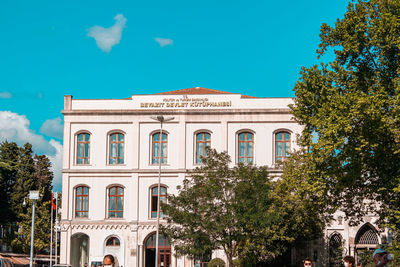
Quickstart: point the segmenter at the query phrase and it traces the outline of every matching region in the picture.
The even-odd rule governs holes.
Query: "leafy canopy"
[[[398,230],[400,226],[400,64],[400,0],[360,0],[351,2],[343,19],[338,19],[334,26],[322,25],[320,34],[321,42],[317,51],[319,57],[323,57],[327,49],[333,49],[336,58],[331,62],[302,69],[301,76],[294,89],[296,97],[295,104],[291,107],[296,120],[305,127],[299,143],[308,148],[299,162],[308,165],[305,179],[318,181],[328,196],[324,204],[340,206],[354,222],[370,211],[378,212],[383,222],[389,222]]]
[[[197,168],[183,181],[183,185],[178,188],[178,195],[168,195],[168,203],[162,205],[162,210],[166,214],[169,224],[163,226],[162,230],[171,240],[178,255],[188,255],[197,259],[203,259],[210,255],[211,251],[217,249],[223,249],[228,260],[228,266],[233,266],[233,258],[237,256],[253,264],[259,261],[270,261],[281,255],[300,237],[311,238],[320,232],[319,220],[312,216],[306,216],[309,211],[304,209],[307,205],[300,205],[303,199],[292,187],[288,189],[285,182],[269,176],[266,168],[240,164],[230,168],[230,156],[225,152],[220,153],[210,149],[207,153],[207,157],[203,158],[203,165]]]
[[[32,147],[28,142],[20,148],[16,143],[4,141],[0,145],[0,212],[3,216],[0,220],[0,225],[7,230],[3,239],[4,244],[11,246],[13,252],[29,252],[30,242],[32,202],[26,199],[27,206],[23,206],[24,198],[26,198],[30,190],[39,190],[41,197],[36,203],[35,218],[35,241],[34,246],[35,252],[45,252],[49,249],[50,233],[50,203],[52,186],[53,174],[50,169],[51,165],[50,161],[45,155],[33,155]]]

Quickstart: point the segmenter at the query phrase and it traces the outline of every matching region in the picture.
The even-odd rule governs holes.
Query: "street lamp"
[[[161,171],[162,151],[162,132],[163,122],[165,122],[170,121],[174,119],[174,117],[166,118],[163,117],[165,116],[159,115],[156,117],[151,117],[151,119],[161,122],[160,123],[159,145],[159,155],[158,159],[159,163],[158,187],[157,194],[157,218],[156,239],[156,247],[155,266],[158,267],[158,263],[159,245],[159,229],[160,209],[160,193]]]
[[[39,191],[30,191],[29,194],[29,200],[30,198],[33,202],[32,207],[32,213],[31,232],[31,238],[30,257],[30,267],[33,267],[33,256],[34,238],[34,229],[35,211],[35,204],[36,200],[38,200],[40,196],[39,193]],[[24,198],[24,202],[25,204],[25,200]]]

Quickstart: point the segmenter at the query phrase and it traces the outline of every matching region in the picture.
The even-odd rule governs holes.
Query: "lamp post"
[[[55,227],[54,225],[55,231],[55,264],[59,263],[58,262],[58,256],[57,258],[58,250],[58,232],[60,228],[58,216],[58,193],[56,192],[55,191],[54,195],[56,199],[56,203],[55,220]]]
[[[39,191],[30,191],[29,194],[29,200],[30,198],[33,202],[32,207],[32,213],[31,232],[31,238],[30,255],[30,267],[33,267],[33,256],[34,238],[34,229],[35,211],[35,203],[39,198]]]
[[[151,118],[160,122],[159,146],[159,155],[158,159],[159,163],[158,186],[157,195],[157,217],[156,238],[156,247],[155,266],[158,267],[158,263],[159,245],[159,230],[160,210],[160,190],[161,174],[162,154],[162,132],[163,122],[170,121],[174,119],[174,117],[166,118],[163,117],[165,116],[159,115],[156,117],[151,117]]]

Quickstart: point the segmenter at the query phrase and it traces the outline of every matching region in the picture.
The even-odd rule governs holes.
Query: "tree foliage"
[[[0,211],[2,215],[0,218],[0,224],[5,225],[15,221],[16,217],[11,207],[13,189],[14,187],[19,155],[19,148],[16,143],[10,143],[6,141],[0,145],[0,196],[1,194],[0,203]]]
[[[239,164],[231,169],[229,155],[225,152],[219,153],[214,150],[208,150],[207,157],[203,158],[203,165],[195,169],[179,188],[179,195],[169,195],[167,204],[162,204],[162,210],[167,216],[169,224],[162,227],[163,233],[170,238],[178,255],[188,255],[194,258],[200,258],[216,249],[223,249],[228,260],[228,266],[233,266],[233,258],[237,257],[253,264],[259,261],[271,261],[286,251],[289,246],[301,237],[312,238],[320,232],[319,220],[311,216],[305,216],[310,211],[302,210],[305,206],[300,205],[302,196],[298,195],[295,190],[287,191],[283,182],[279,182],[268,174],[266,167]]]
[[[215,258],[213,259],[209,262],[207,266],[210,267],[225,267],[225,263],[222,259],[218,258]]]
[[[34,246],[35,252],[44,252],[49,248],[50,232],[50,208],[53,174],[50,169],[51,165],[50,160],[44,155],[33,155],[32,146],[28,143],[21,147],[15,143],[6,141],[0,144],[0,193],[2,196],[0,202],[0,211],[3,216],[0,220],[0,224],[6,229],[11,229],[11,232],[7,231],[4,241],[11,246],[14,252],[29,252],[30,242],[32,207],[32,203],[27,197],[30,190],[38,190],[41,196],[36,202],[35,217],[35,242]],[[24,198],[27,205],[23,206]]]
[[[50,201],[44,201],[37,200],[35,207],[35,218],[34,247],[34,253],[44,252],[49,249],[50,233]],[[32,202],[30,200],[26,206],[27,212],[19,215],[20,220],[17,224],[18,227],[15,234],[16,234],[15,238],[10,242],[14,252],[19,252],[28,253],[30,249],[31,231],[32,206]]]
[[[300,78],[295,87],[295,104],[291,107],[297,122],[305,127],[299,143],[308,149],[298,160],[299,164],[307,165],[308,172],[304,174],[307,181],[315,180],[327,197],[323,205],[341,207],[354,222],[370,211],[377,211],[383,221],[389,222],[399,230],[400,224],[400,61],[400,0],[359,0],[350,3],[344,18],[337,20],[334,26],[322,25],[320,34],[321,42],[317,51],[318,57],[322,57],[328,49],[333,49],[335,57],[331,62],[302,69]]]

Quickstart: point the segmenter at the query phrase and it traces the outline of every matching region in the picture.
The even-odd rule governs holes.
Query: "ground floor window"
[[[342,266],[343,259],[343,255],[342,238],[340,234],[336,233],[331,236],[331,237],[329,241],[329,266],[331,267]]]
[[[148,267],[152,267],[156,266],[161,267],[170,267],[171,265],[171,246],[169,242],[168,238],[165,237],[161,235],[159,235],[158,259],[158,263],[157,265],[155,264],[156,248],[156,234],[154,233],[148,237],[145,243],[145,266]]]
[[[78,233],[71,236],[71,248],[70,261],[72,266],[77,267],[83,267],[89,263],[89,236],[85,234],[82,233]]]

